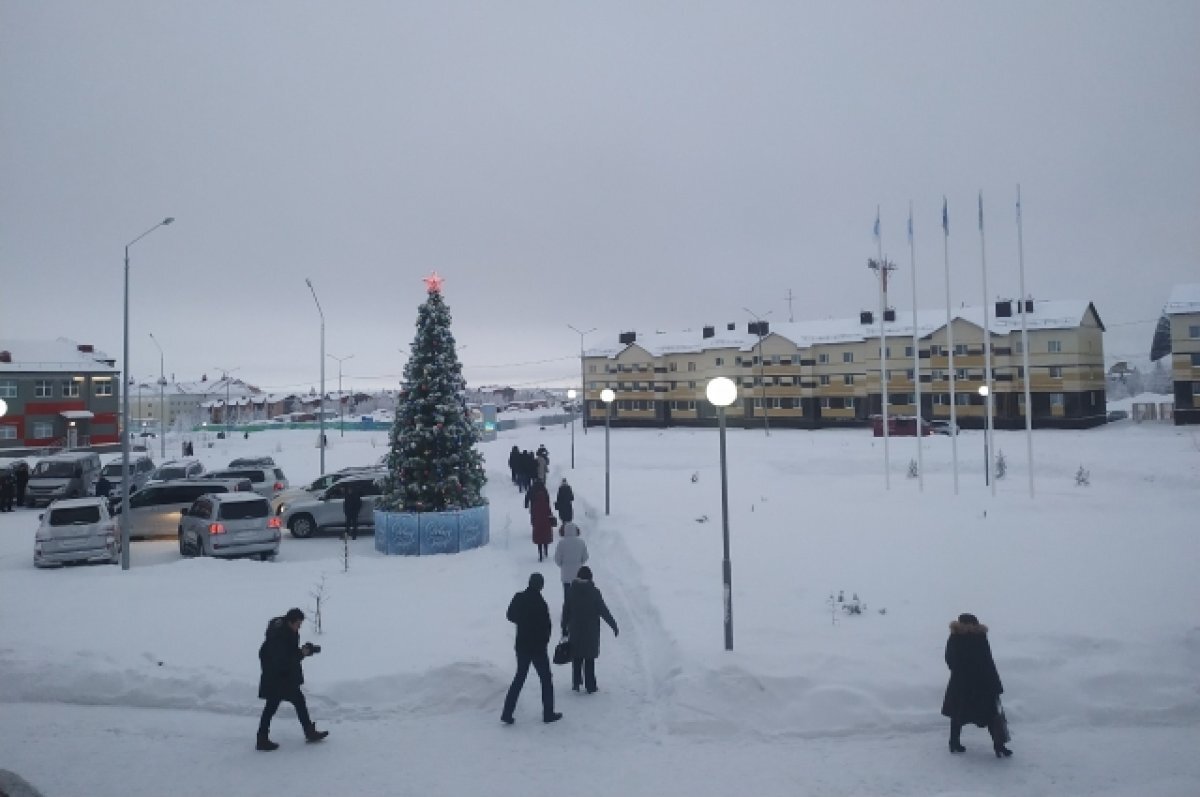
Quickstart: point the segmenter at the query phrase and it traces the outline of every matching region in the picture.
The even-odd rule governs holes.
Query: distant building
[[[1174,395],[1174,421],[1176,425],[1200,424],[1200,283],[1176,285],[1172,290],[1164,311],[1170,323],[1171,367]]]

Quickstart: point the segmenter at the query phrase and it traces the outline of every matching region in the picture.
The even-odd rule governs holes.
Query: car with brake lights
[[[223,557],[255,556],[264,561],[278,554],[281,537],[281,520],[271,513],[268,501],[258,494],[250,492],[204,494],[180,512],[178,538],[180,554],[186,557],[206,556]]]

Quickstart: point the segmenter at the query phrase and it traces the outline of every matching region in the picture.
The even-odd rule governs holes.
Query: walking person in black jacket
[[[353,540],[357,539],[360,512],[363,504],[362,497],[357,487],[347,484],[343,507],[345,522],[345,532]]]
[[[994,662],[987,637],[988,629],[973,614],[962,614],[950,624],[950,632],[945,651],[945,661],[951,672],[945,695],[941,714],[951,719],[949,746],[950,753],[966,752],[960,741],[961,728],[968,723],[987,728],[992,738],[995,753],[998,758],[1012,756],[1012,751],[1005,747],[1004,732],[999,721],[998,698],[1004,691]]]
[[[299,631],[305,616],[299,608],[292,608],[284,616],[273,618],[268,624],[264,640],[259,651],[261,670],[259,697],[266,701],[261,717],[257,737],[256,750],[273,751],[280,746],[269,739],[270,723],[281,702],[292,702],[308,742],[319,742],[328,736],[328,731],[318,731],[309,716],[305,699],[300,687],[304,683],[302,659],[319,651],[311,643],[299,644]]]
[[[588,565],[580,567],[576,578],[566,594],[562,620],[563,633],[569,638],[572,656],[572,689],[577,692],[582,684],[590,695],[598,690],[595,674],[595,661],[599,653],[601,618],[613,629],[614,637],[619,636],[619,630],[599,590],[592,582],[592,572]]]
[[[568,483],[566,478],[563,478],[556,494],[555,507],[558,512],[560,519],[564,524],[573,520],[573,502],[574,498],[573,491]]]
[[[547,650],[551,634],[551,622],[548,607],[541,593],[544,583],[543,576],[538,572],[530,575],[528,589],[515,594],[508,608],[506,618],[516,625],[516,636],[515,647],[517,663],[516,673],[505,698],[501,719],[503,723],[511,725],[514,721],[513,713],[531,663],[538,675],[541,683],[541,692],[544,722],[551,723],[561,719],[562,714],[554,711],[554,692]]]
[[[521,461],[520,462],[521,454],[520,450],[517,445],[513,445],[508,458],[508,464],[511,472],[512,484],[520,486],[519,474]]]

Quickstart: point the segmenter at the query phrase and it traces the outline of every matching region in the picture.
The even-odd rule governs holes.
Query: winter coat
[[[358,516],[361,510],[363,502],[361,494],[356,490],[353,489],[348,491],[343,501],[343,509],[345,517],[347,521]]]
[[[515,594],[511,601],[506,614],[507,619],[516,625],[515,650],[520,653],[531,653],[545,652],[549,643],[551,634],[551,620],[547,604],[538,589],[531,587]]]
[[[536,477],[545,483],[548,473],[549,463],[548,458],[545,454],[540,454],[535,457],[536,467]]]
[[[945,716],[963,723],[972,723],[981,727],[987,727],[997,714],[997,697],[1004,692],[992,655],[987,637],[987,625],[962,623],[956,620],[950,623],[950,632],[945,651],[945,660],[951,672],[945,695],[941,713]]]
[[[520,470],[521,458],[520,450],[515,446],[512,447],[508,459],[508,465],[510,469],[515,472]]]
[[[562,530],[563,536],[556,545],[554,556],[554,562],[560,567],[561,579],[564,584],[571,584],[577,576],[579,568],[588,561],[588,552],[586,544],[580,536],[578,527],[574,523],[564,522]]]
[[[592,581],[576,578],[572,583],[565,602],[563,612],[563,627],[570,640],[572,655],[576,659],[596,658],[599,654],[600,630],[600,619],[604,620],[616,635],[618,631],[617,625],[605,603],[602,594]]]
[[[544,485],[536,484],[527,491],[525,503],[530,512],[532,531],[532,539],[535,544],[548,545],[553,542],[553,517],[550,505],[549,495]]]
[[[561,519],[564,523],[573,520],[573,491],[568,484],[564,483],[559,486],[556,496],[555,506]]]
[[[299,634],[288,625],[283,616],[274,618],[268,623],[264,641],[260,647],[259,654],[261,672],[258,696],[262,699],[281,699],[290,695],[304,683],[302,664],[303,655],[299,643]]]

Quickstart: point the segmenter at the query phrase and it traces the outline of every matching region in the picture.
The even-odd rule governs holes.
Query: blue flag
[[[947,201],[944,195],[943,200],[943,206],[942,221],[944,232],[944,234],[948,236],[949,229],[948,228],[948,210]]]

